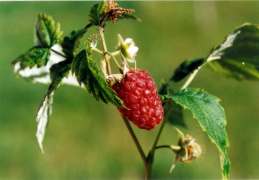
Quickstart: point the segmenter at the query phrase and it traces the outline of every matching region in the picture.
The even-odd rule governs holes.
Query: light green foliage
[[[222,155],[224,160],[222,165],[223,171],[223,177],[227,178],[229,174],[229,170],[230,162],[227,157],[227,153],[226,149],[229,145],[229,141],[225,127],[226,125],[226,118],[224,110],[220,104],[218,98],[204,91],[197,89],[188,88],[178,92],[173,95],[165,95],[164,97],[172,100],[176,103],[184,107],[189,109],[193,115],[198,121],[203,130],[206,131],[209,137],[213,143],[215,143]]]
[[[92,6],[88,16],[89,16],[89,21],[94,25],[98,26],[99,25],[100,17],[101,19],[104,15],[106,11],[107,7],[107,1],[102,1],[98,4],[94,4],[96,5]]]
[[[59,23],[55,23],[51,16],[42,13],[38,15],[37,21],[35,27],[35,42],[34,47],[29,50],[25,53],[20,56],[15,60],[11,63],[16,64],[17,62],[21,62],[21,69],[27,67],[33,68],[36,64],[38,68],[46,65],[49,59],[50,55],[50,48],[54,45],[59,41],[62,34],[60,30],[60,25]]]
[[[50,56],[50,52],[48,48],[35,47],[31,49],[17,58],[17,59],[12,62],[14,64],[18,63],[16,62],[21,62],[20,64],[22,69],[26,67],[30,67],[31,68],[37,65],[37,67],[45,66],[46,65],[48,61]]]
[[[86,49],[80,52],[75,58],[72,63],[72,73],[74,73],[80,85],[83,83],[88,93],[94,96],[97,100],[101,99],[102,101],[106,103],[110,102],[116,106],[124,108],[122,101],[116,96],[115,91],[114,91],[110,88],[108,84],[100,74],[100,70],[98,68],[96,64],[92,59],[92,52],[89,41],[86,41]]]
[[[251,80],[259,80],[259,26],[247,23],[240,27],[236,28],[232,33],[228,35],[225,41],[220,45],[211,50],[211,52],[207,59],[209,67],[216,72],[220,73],[228,77],[231,77],[240,80],[246,79]]]
[[[55,22],[52,18],[52,17],[43,13],[42,13],[38,15],[38,17],[37,22],[35,26],[36,32],[36,39],[35,46],[50,47],[51,47],[57,43],[58,43],[62,34],[62,31],[60,31],[60,24]]]

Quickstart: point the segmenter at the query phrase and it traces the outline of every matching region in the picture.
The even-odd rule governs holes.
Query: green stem
[[[102,55],[103,55],[103,52],[100,50],[96,48],[92,48],[92,50]]]
[[[200,69],[196,69],[190,76],[181,88],[181,90],[187,88],[191,82],[192,82],[194,78],[197,74],[199,70]]]
[[[105,54],[107,54],[112,58],[115,63],[117,67],[120,71],[122,73],[123,73],[120,65],[117,60],[113,54],[109,52],[105,52]]]
[[[155,140],[153,145],[151,151],[155,151],[153,150],[155,149],[159,139],[161,135],[163,129],[170,114],[171,114],[172,109],[172,105],[169,101],[169,111],[168,109],[166,116],[165,114],[164,119],[161,125],[158,133]]]
[[[104,36],[104,31],[103,27],[99,26],[99,33],[100,39],[102,43],[103,50],[103,54],[106,64],[108,75],[111,75],[112,74],[111,71],[109,60],[107,56],[108,55],[104,53],[107,52],[107,49]],[[110,80],[110,85],[111,87],[112,83]]]
[[[121,51],[119,50],[117,51],[116,51],[110,54],[112,54],[112,56],[116,56],[121,54]]]
[[[146,157],[144,152],[134,132],[127,118],[123,117],[122,117],[127,128],[130,133],[131,136],[135,144],[142,159],[144,163],[144,164],[146,168]]]
[[[161,146],[156,146],[156,149],[165,148],[169,148],[169,149],[174,151],[178,151],[182,148],[181,147],[176,145],[177,146],[171,145],[159,145]]]
[[[153,162],[154,156],[154,155],[158,141],[160,137],[167,120],[172,110],[172,105],[170,102],[169,107],[169,109],[167,113],[164,117],[164,119],[161,125],[155,140],[151,149],[149,153],[149,155],[147,159],[146,174],[147,175],[150,175]],[[147,179],[149,179],[149,176],[148,177]]]
[[[203,63],[200,67],[197,67],[199,68],[195,70],[189,77],[181,88],[180,90],[182,90],[188,87],[195,77],[200,69],[206,64],[208,63],[207,62]]]
[[[155,150],[156,149],[165,148],[169,148],[170,150],[170,145],[159,145],[161,146],[156,146]]]

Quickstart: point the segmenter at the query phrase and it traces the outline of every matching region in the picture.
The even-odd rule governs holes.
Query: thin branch
[[[146,167],[147,162],[146,161],[146,157],[144,152],[134,132],[127,118],[123,117],[122,117],[125,123],[128,130],[129,131],[132,138],[135,144],[142,159],[144,163],[145,167]]]
[[[170,102],[169,107],[169,111],[168,109],[166,116],[165,114],[164,119],[161,125],[158,133],[155,140],[151,150],[150,152],[154,151],[158,142],[159,139],[161,135],[163,129],[170,114],[171,114],[172,109],[172,105]]]
[[[103,53],[107,68],[108,75],[111,75],[111,70],[109,61],[105,53],[106,51],[107,53],[107,49],[106,45],[103,31],[105,30],[101,27],[99,27],[99,34],[102,44],[103,49]]]
[[[115,57],[112,53],[108,52],[104,52],[104,53],[109,55],[113,60],[115,63],[117,67],[120,71],[122,73],[123,73],[120,65]]]
[[[50,49],[51,51],[57,54],[62,57],[67,58],[65,55],[53,49]]]
[[[156,149],[165,148],[169,148],[170,150],[170,145],[159,145],[161,146],[156,146],[155,150]]]
[[[181,90],[187,88],[197,74],[199,70],[200,69],[196,69],[190,76],[181,88]]]
[[[207,64],[208,61],[206,61],[206,62],[202,64],[202,65],[197,68],[199,69],[197,69],[192,73],[184,84],[181,88],[180,90],[182,90],[188,87],[195,77],[200,69],[206,64]]]
[[[102,55],[103,55],[103,52],[100,50],[96,48],[92,48],[92,50]]]

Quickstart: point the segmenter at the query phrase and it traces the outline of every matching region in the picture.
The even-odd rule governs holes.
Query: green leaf
[[[217,147],[223,156],[223,160],[220,162],[225,162],[222,164],[223,172],[223,177],[227,177],[229,173],[229,161],[227,157],[226,149],[229,145],[229,142],[225,126],[226,126],[226,118],[224,110],[220,104],[218,98],[204,91],[197,89],[188,88],[172,95],[165,95],[165,98],[171,99],[176,103],[184,107],[189,109],[193,115],[198,121],[203,130],[207,132],[208,135],[212,142],[216,144]]]
[[[107,7],[107,1],[102,1],[98,4],[96,4],[91,7],[90,11],[88,17],[89,15],[89,21],[94,25],[99,26],[99,22],[100,20],[105,14]]]
[[[175,70],[174,74],[171,79],[172,81],[177,82],[181,80],[190,74],[195,70],[199,68],[205,61],[204,58],[198,58],[200,59],[195,59],[187,60],[180,64],[180,66]]]
[[[183,118],[183,110],[182,106],[179,105],[173,102],[169,102],[167,103],[163,106],[164,112],[164,114],[167,114],[169,110],[170,112],[170,114],[168,116],[167,122],[171,124],[172,125],[183,127],[187,128],[186,127],[186,125]]]
[[[126,19],[124,18],[128,19],[132,19],[135,20],[139,22],[141,22],[141,19],[135,15],[127,13],[123,14],[122,16],[118,16],[118,19]]]
[[[105,80],[100,74],[100,70],[98,68],[96,64],[92,59],[92,52],[90,47],[90,43],[91,42],[87,41],[86,46],[86,50],[81,51],[75,58],[72,63],[72,73],[75,73],[77,79],[80,85],[83,83],[88,93],[94,96],[97,100],[101,99],[102,101],[106,103],[110,102],[116,106],[119,107],[124,108],[123,103],[116,95],[115,91],[113,91]]]
[[[251,80],[259,80],[259,26],[247,23],[239,27],[226,37],[225,41],[220,45],[211,50],[210,54],[207,59],[208,65],[213,71],[217,72],[226,76],[234,78],[238,80],[242,80],[246,79]]]
[[[53,91],[57,89],[61,84],[64,77],[68,77],[71,67],[71,61],[72,60],[68,59],[67,60],[59,62],[59,63],[53,65],[50,69],[50,75],[52,82],[49,87],[48,91],[48,95],[49,94]]]
[[[37,22],[35,27],[36,29],[36,40],[35,44],[36,46],[47,47],[51,47],[57,43],[58,43],[62,34],[62,31],[60,31],[60,24],[55,22],[51,16],[42,13],[38,15],[38,17]]]
[[[48,61],[50,56],[50,52],[49,48],[35,47],[29,50],[25,53],[20,56],[15,60],[11,63],[13,64],[17,64],[15,63],[20,62],[21,68],[22,69],[28,67],[32,68],[33,67],[36,65],[38,66],[36,67],[41,67],[46,65]]]
[[[52,106],[53,100],[54,92],[61,84],[64,77],[67,77],[71,68],[71,61],[72,60],[68,59],[67,60],[59,62],[59,63],[53,65],[50,69],[50,73],[52,82],[51,83],[41,103],[36,117],[37,125],[37,131],[36,136],[41,150],[43,153],[43,145],[42,145],[45,133],[45,130],[48,123],[49,117],[51,115],[52,109],[51,104]]]
[[[183,110],[182,106],[181,106],[177,104],[172,101],[164,101],[163,104],[164,113],[165,115],[168,114],[167,122],[168,122],[172,125],[180,126],[182,127],[186,127],[186,125],[183,118]],[[161,80],[162,86],[159,91],[159,96],[163,98],[163,95],[171,95],[174,93],[172,89],[170,88],[168,84],[163,81],[165,80]]]
[[[61,45],[63,49],[63,51],[67,56],[68,57],[74,57],[76,56],[76,52],[78,48],[80,45],[81,39],[86,32],[89,27],[91,27],[91,24],[88,24],[87,26],[82,29],[74,31],[71,32],[70,35],[65,37]]]
[[[221,167],[222,171],[223,179],[227,179],[229,178],[230,170],[230,165],[231,163],[229,159],[225,154],[225,156],[221,155],[220,157],[221,163]]]

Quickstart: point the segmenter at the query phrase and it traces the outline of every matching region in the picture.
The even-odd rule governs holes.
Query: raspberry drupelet
[[[120,83],[115,83],[112,87],[115,91],[117,95],[123,102],[124,106],[128,108],[128,109],[117,108],[121,112],[122,116],[127,118],[131,121],[137,126],[142,129],[151,130],[160,123],[163,119],[163,109],[162,104],[159,98],[155,84],[155,83],[147,71],[135,69],[130,69],[129,71],[121,81]]]

